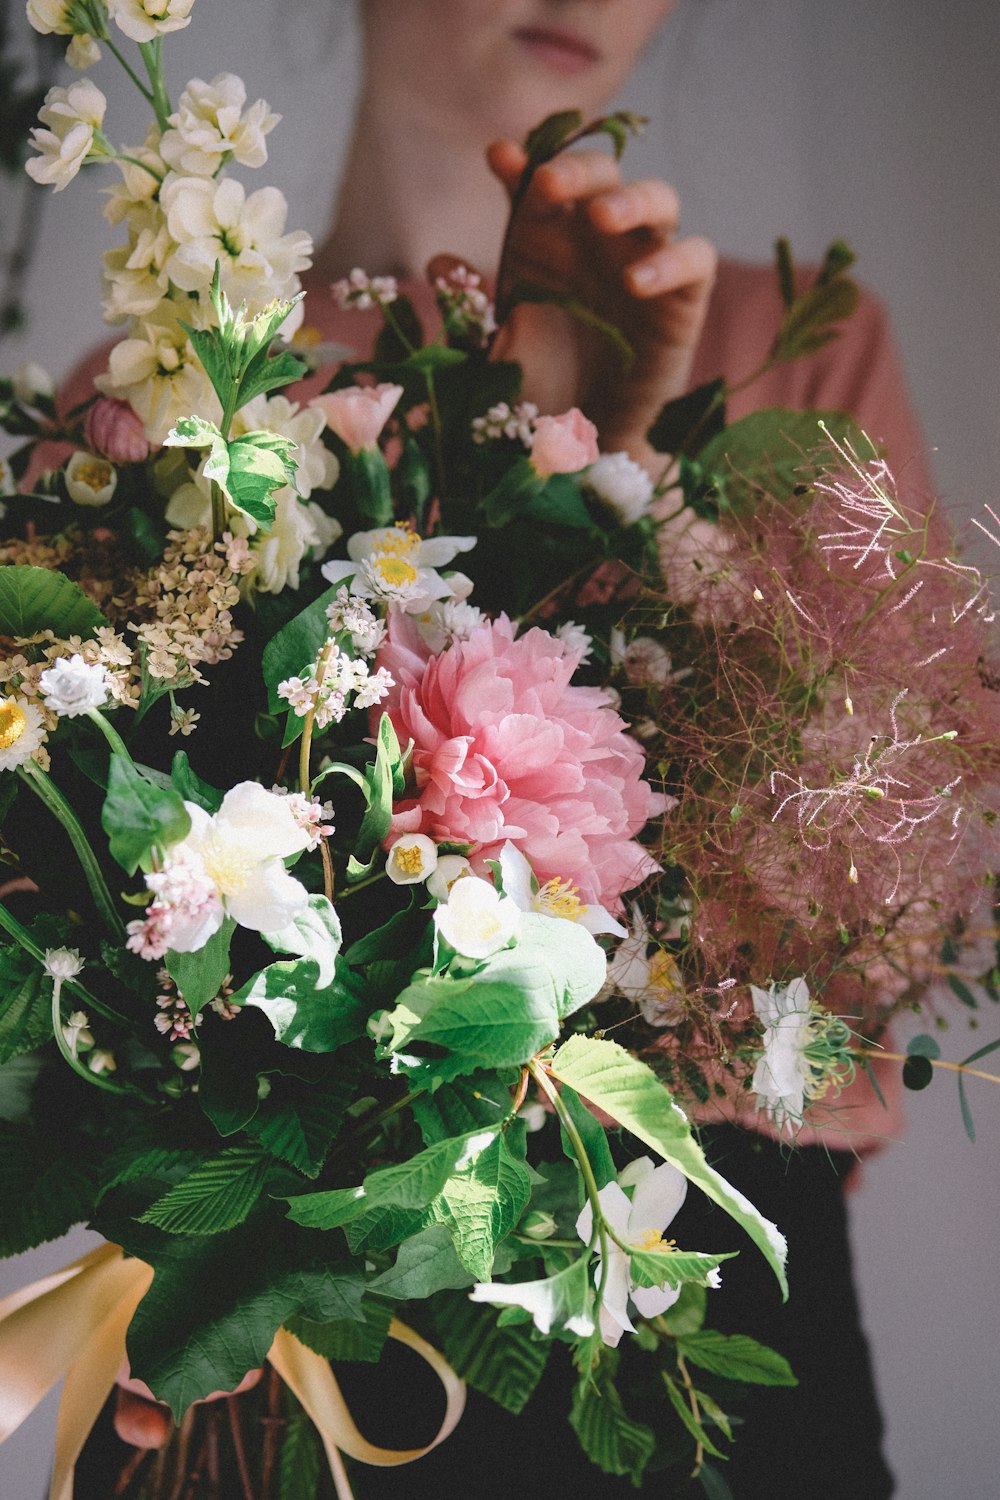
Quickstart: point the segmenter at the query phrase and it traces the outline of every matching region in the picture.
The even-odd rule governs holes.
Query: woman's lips
[[[537,27],[524,27],[514,31],[515,38],[537,59],[553,71],[565,75],[576,75],[597,63],[601,58],[597,48],[583,37],[574,33],[551,28]]]

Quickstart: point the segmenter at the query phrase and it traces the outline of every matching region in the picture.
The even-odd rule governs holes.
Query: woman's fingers
[[[621,185],[619,166],[610,154],[600,150],[568,152],[539,167],[533,174],[528,197],[539,207],[550,208],[570,206]],[[500,139],[490,144],[487,150],[488,165],[510,194],[514,192],[527,163],[527,157],[522,147],[512,140]]]
[[[618,185],[593,197],[586,209],[591,222],[601,233],[621,234],[642,230],[650,230],[663,240],[673,238],[679,224],[680,208],[678,196],[672,187],[660,179],[644,179],[632,183]]]
[[[624,280],[627,290],[634,296],[641,299],[655,298],[689,288],[703,287],[707,293],[714,282],[718,259],[717,251],[710,241],[700,236],[690,236],[659,247],[631,262],[624,272]]]

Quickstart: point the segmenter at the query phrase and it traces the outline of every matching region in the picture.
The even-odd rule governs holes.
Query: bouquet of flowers
[[[728,426],[721,382],[668,405],[649,437],[665,457],[659,485],[624,454],[602,454],[582,413],[543,414],[521,400],[519,368],[491,358],[495,312],[476,274],[457,265],[437,282],[441,327],[429,341],[395,282],[358,270],[334,289],[343,306],[379,307],[384,324],[371,360],[341,364],[308,400],[279,395],[325,357],[297,337],[308,237],[285,229],[285,201],[274,187],[247,193],[226,166],[260,167],[276,117],[230,74],[190,82],[173,106],[162,69],[162,37],[188,22],[193,0],[170,0],[156,19],[130,0],[30,1],[35,29],[67,35],[76,65],[134,42],[155,119],[142,146],[117,152],[103,132],[105,98],[87,78],[48,93],[27,170],[58,189],[94,160],[119,172],[105,211],[127,238],[105,257],[106,316],[127,326],[91,399],[66,416],[32,370],[0,384],[4,430],[26,440],[11,456],[0,584],[0,803],[4,832],[0,1021],[1,1250],[13,1255],[86,1220],[108,1245],[0,1311],[0,1378],[15,1389],[23,1360],[45,1345],[44,1387],[69,1370],[53,1492],[68,1495],[75,1460],[116,1376],[168,1406],[180,1427],[168,1460],[137,1453],[116,1493],[166,1495],[223,1442],[214,1396],[270,1364],[244,1409],[288,1424],[248,1458],[239,1414],[227,1437],[247,1495],[313,1495],[322,1451],[338,1494],[365,1493],[365,1467],[413,1459],[364,1439],[341,1400],[331,1362],[378,1359],[388,1337],[414,1347],[445,1383],[444,1438],[459,1419],[465,1380],[515,1413],[524,1408],[557,1341],[573,1351],[572,1424],[593,1463],[613,1475],[693,1463],[709,1495],[723,1493],[724,1381],[794,1382],[780,1354],[702,1326],[725,1255],[663,1238],[690,1182],[737,1220],[785,1288],[785,1239],[710,1163],[689,1116],[717,1101],[748,1097],[793,1133],[811,1099],[834,1096],[867,1061],[884,1015],[962,951],[964,914],[991,864],[992,680],[983,658],[984,587],[903,504],[866,438],[839,414],[767,412]],[[794,358],[818,346],[850,310],[849,254],[835,245],[811,291],[796,295],[781,251],[787,310],[771,358]],[[630,1414],[615,1385],[619,1341],[629,1332],[657,1374],[663,1416],[656,1429]],[[589,132],[621,149],[634,120],[557,116],[531,133],[526,174]]]

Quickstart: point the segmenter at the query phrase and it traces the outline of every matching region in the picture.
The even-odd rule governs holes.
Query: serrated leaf
[[[316,1494],[321,1470],[321,1441],[314,1425],[305,1412],[299,1409],[289,1417],[281,1446],[278,1475],[278,1500],[299,1500]]]
[[[436,996],[432,1009],[411,1028],[406,1046],[415,1041],[429,1042],[447,1049],[447,1055],[439,1058],[416,1058],[407,1054],[405,1066],[411,1076],[450,1081],[457,1076],[496,1067],[521,1066],[558,1035],[559,1021],[554,988],[549,980],[544,988],[518,989],[515,981],[475,984],[472,980],[428,982],[412,986],[402,994],[396,1011],[406,1013],[406,1007],[419,1003],[423,992]]]
[[[225,918],[220,927],[199,950],[191,953],[179,953],[168,949],[163,963],[196,1021],[202,1008],[218,995],[229,972],[229,950],[236,924],[231,918]]]
[[[447,1228],[451,1235],[458,1258],[472,1276],[481,1281],[486,1280],[491,1274],[497,1246],[513,1229],[527,1205],[531,1189],[530,1175],[523,1163],[512,1156],[502,1132],[469,1163],[451,1176],[429,1206],[428,1219]]]
[[[319,1053],[332,1052],[363,1032],[368,1014],[360,982],[342,962],[335,965],[335,977],[331,983],[321,986],[319,965],[310,959],[298,959],[270,965],[254,976],[231,997],[230,1004],[255,1007],[265,1015],[273,1027],[276,1038],[286,1046]]]
[[[330,1077],[303,1079],[277,1074],[270,1075],[271,1091],[245,1126],[247,1133],[257,1140],[266,1151],[313,1179],[321,1170],[331,1146],[342,1126],[346,1109],[353,1099],[357,1082],[357,1069],[338,1058],[338,1065]]]
[[[258,395],[268,394],[302,378],[308,373],[308,365],[286,349],[272,356],[266,356],[250,364],[240,382],[236,410],[241,409]]]
[[[32,1125],[0,1121],[0,1201],[4,1206],[0,1218],[0,1258],[22,1253],[42,1243],[60,1237],[76,1224],[88,1218],[93,1208],[93,1185],[77,1162],[67,1154],[62,1144],[40,1136]]]
[[[268,530],[273,519],[276,505],[275,492],[287,485],[294,486],[296,466],[291,456],[297,445],[291,440],[271,431],[261,430],[242,435],[228,442],[228,472],[225,483],[219,481],[230,503],[257,523],[258,527]]]
[[[678,1339],[678,1351],[685,1359],[714,1374],[740,1382],[771,1386],[796,1386],[798,1381],[784,1356],[746,1335],[727,1335],[715,1330],[704,1330]]]
[[[630,1276],[635,1284],[642,1287],[678,1286],[686,1282],[705,1283],[711,1271],[715,1270],[723,1261],[734,1257],[737,1252],[730,1252],[716,1255],[680,1250],[649,1251],[634,1249],[629,1252]]]
[[[339,915],[326,895],[315,893],[309,896],[308,905],[281,931],[261,934],[273,951],[292,953],[312,962],[317,970],[317,983],[322,989],[333,982],[342,940],[342,931]]]
[[[550,1353],[550,1344],[537,1338],[524,1326],[498,1326],[496,1312],[484,1307],[478,1307],[465,1298],[448,1300],[446,1311],[437,1318],[442,1351],[457,1374],[470,1385],[514,1415],[520,1415],[539,1383]]]
[[[266,1175],[267,1161],[256,1148],[235,1147],[199,1165],[140,1216],[140,1222],[153,1224],[170,1234],[212,1235],[234,1228],[245,1220],[260,1196]]]
[[[574,1389],[569,1419],[584,1451],[593,1463],[605,1473],[630,1476],[634,1485],[639,1486],[645,1469],[656,1448],[656,1438],[648,1426],[629,1417],[625,1410],[614,1381],[617,1359],[605,1353],[596,1369],[587,1373]]]
[[[131,875],[155,850],[162,852],[185,837],[190,830],[191,821],[182,799],[175,791],[155,784],[141,773],[131,761],[117,753],[110,758],[108,788],[101,814],[101,825],[108,837],[111,856]]]
[[[511,1104],[509,1091],[502,1086],[494,1073],[483,1072],[451,1083],[443,1084],[432,1092],[413,1096],[412,1111],[426,1145],[483,1128],[499,1128],[509,1113]]]
[[[460,1261],[448,1229],[442,1222],[424,1229],[401,1244],[394,1265],[369,1283],[370,1289],[380,1295],[401,1301],[424,1299],[442,1290],[466,1288],[472,1284],[474,1276]]]
[[[40,965],[20,948],[3,950],[0,954],[0,1063],[6,1063],[18,1056],[41,1046],[52,1038],[52,988]]]
[[[787,1299],[787,1282],[784,1269],[786,1245],[783,1235],[746,1198],[709,1165],[683,1113],[675,1104],[665,1086],[645,1064],[614,1042],[574,1035],[558,1050],[550,1066],[553,1076],[570,1085],[676,1167],[715,1202],[740,1223],[768,1260]]]
[[[393,1315],[392,1306],[366,1294],[362,1302],[363,1319],[342,1319],[323,1323],[300,1317],[294,1317],[286,1321],[285,1327],[307,1346],[327,1359],[377,1363],[384,1347]]]
[[[80,586],[62,574],[47,568],[24,565],[8,565],[0,568],[0,635],[26,637],[50,628],[59,639],[77,635],[85,639],[93,637],[97,629],[108,624],[107,619]]]
[[[665,1369],[661,1374],[672,1406],[688,1431],[704,1450],[716,1457],[722,1459],[726,1457],[710,1439],[704,1427],[695,1416],[688,1399],[685,1394]]]

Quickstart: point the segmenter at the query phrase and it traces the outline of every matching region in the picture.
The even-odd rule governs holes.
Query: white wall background
[[[628,158],[636,174],[662,173],[682,195],[685,229],[708,233],[727,253],[764,260],[779,232],[789,234],[799,258],[815,257],[838,234],[856,246],[862,278],[886,300],[892,313],[943,495],[957,520],[1000,502],[998,215],[1000,3],[986,0],[685,0],[621,102],[651,116],[650,129]],[[964,1138],[952,1080],[940,1075],[929,1092],[911,1099],[909,1138],[869,1167],[851,1210],[860,1278],[888,1424],[888,1445],[902,1500],[976,1500],[996,1494],[995,1439],[1000,1383],[1000,1319],[995,1244],[1000,1198],[1000,1090],[970,1084],[980,1136],[975,1146]],[[168,41],[174,80],[234,70],[284,115],[260,180],[280,184],[291,201],[290,225],[324,230],[352,98],[356,53],[349,0],[201,0],[191,29]],[[59,376],[100,337],[97,260],[107,241],[94,194],[78,184],[49,202],[29,290],[32,320],[29,336],[0,349],[5,369],[30,354]],[[36,1500],[44,1488],[52,1403],[0,1451],[0,1494],[7,1500]],[[79,1253],[79,1236],[0,1268],[0,1292]],[[1000,1032],[1000,1015],[987,1015],[976,1035],[955,1015],[944,1054],[957,1059]],[[142,110],[115,101],[107,121],[113,139],[135,140],[142,127]]]

